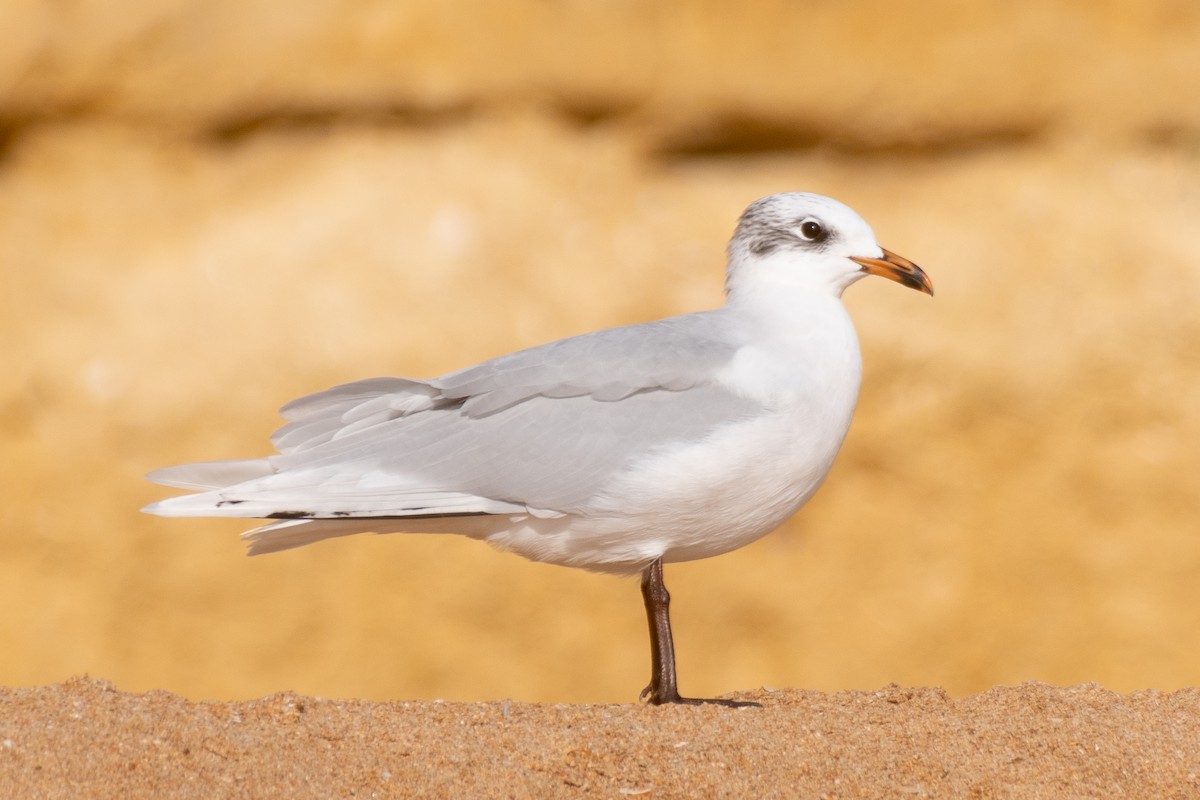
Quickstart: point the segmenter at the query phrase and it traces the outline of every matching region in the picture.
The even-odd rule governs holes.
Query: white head
[[[852,209],[831,198],[809,193],[785,193],[767,196],[756,201],[745,210],[729,243],[726,288],[731,297],[745,291],[774,291],[803,288],[839,297],[848,286],[869,274],[876,274],[932,295],[932,284],[923,271],[913,263],[879,247],[870,226]]]

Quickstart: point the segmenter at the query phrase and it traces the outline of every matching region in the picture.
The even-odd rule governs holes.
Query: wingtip
[[[149,482],[161,485],[170,485],[169,480],[169,472],[173,467],[157,468],[144,475],[144,479]]]
[[[196,491],[205,491],[224,488],[240,483],[267,476],[274,471],[268,458],[198,462],[164,467],[148,473],[145,477],[150,482],[171,487]]]
[[[182,499],[191,497],[191,495],[183,495],[185,496],[167,498],[150,503],[144,506],[140,509],[141,513],[162,517],[169,517],[184,516],[177,509],[173,508],[174,502]]]

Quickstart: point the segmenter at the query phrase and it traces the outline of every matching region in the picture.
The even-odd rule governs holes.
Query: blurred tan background
[[[924,265],[939,289],[934,300],[883,281],[864,281],[847,292],[867,362],[859,412],[841,458],[818,498],[783,529],[739,553],[669,569],[683,690],[701,695],[754,687],[871,688],[890,682],[941,685],[958,694],[1025,680],[1167,688],[1200,684],[1200,7],[1193,0],[993,2],[583,2],[126,2],[19,0],[0,5],[0,683],[29,686],[87,672],[132,690],[163,688],[197,698],[245,698],[285,689],[339,697],[632,701],[649,676],[647,636],[636,582],[534,564],[452,537],[358,537],[264,558],[243,558],[237,521],[155,519],[137,508],[169,492],[141,481],[151,468],[190,460],[263,455],[281,403],[338,382],[384,374],[428,376],[551,338],[720,304],[724,243],[744,205],[770,191],[807,190],[835,195],[864,214],[885,246]]]

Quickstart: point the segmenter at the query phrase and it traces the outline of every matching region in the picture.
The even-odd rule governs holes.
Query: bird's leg
[[[669,703],[694,704],[713,704],[731,707],[758,707],[759,703],[719,699],[700,699],[683,697],[678,693],[673,642],[669,616],[670,597],[663,580],[662,559],[658,558],[643,572],[641,586],[650,632],[652,663],[652,675],[650,683],[641,693],[639,697],[654,705]]]
[[[673,643],[669,614],[670,596],[664,584],[662,561],[659,557],[643,572],[641,586],[649,626],[652,662],[652,675],[650,683],[641,693],[640,699],[647,699],[652,704],[687,702],[678,694]]]

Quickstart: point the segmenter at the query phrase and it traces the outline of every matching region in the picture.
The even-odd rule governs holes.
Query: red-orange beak
[[[862,266],[862,271],[889,279],[932,296],[934,293],[931,281],[925,272],[911,261],[883,248],[883,258],[849,257],[854,261]]]

